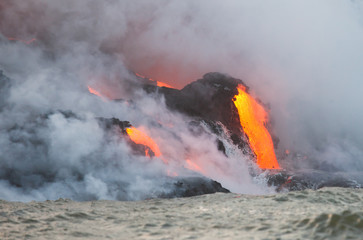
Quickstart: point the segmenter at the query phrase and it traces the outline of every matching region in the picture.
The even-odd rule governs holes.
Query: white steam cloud
[[[295,166],[325,168],[327,164],[337,170],[363,170],[363,129],[361,125],[363,121],[363,102],[361,96],[363,69],[363,1],[222,1],[172,1],[157,9],[152,22],[137,37],[127,44],[125,56],[131,63],[155,78],[177,80],[181,87],[204,72],[213,71],[220,71],[243,79],[255,91],[257,96],[270,103],[272,108],[271,114],[274,121],[276,134],[280,139],[281,152],[285,149],[308,156],[308,160],[289,159]],[[153,59],[143,65],[143,59]]]
[[[114,199],[141,199],[168,190],[165,184],[168,173],[175,171],[180,175],[190,174],[182,168],[187,153],[193,155],[205,171],[205,175],[219,181],[230,190],[247,193],[261,193],[263,186],[257,187],[248,173],[248,159],[243,159],[231,149],[228,159],[214,147],[216,138],[207,131],[197,136],[190,134],[186,118],[167,111],[161,99],[144,96],[134,87],[134,78],[129,69],[178,87],[200,78],[206,72],[219,71],[244,80],[259,98],[270,104],[275,134],[280,138],[279,152],[289,149],[294,154],[281,163],[283,167],[326,168],[350,171],[363,169],[363,100],[361,95],[363,71],[363,1],[314,1],[221,1],[215,0],[181,1],[159,0],[155,1],[87,0],[48,1],[44,0],[5,0],[0,3],[0,69],[12,80],[0,93],[0,153],[1,175],[14,181],[0,180],[0,197],[13,200],[50,199],[66,197],[84,200],[93,198]],[[134,126],[144,126],[172,163],[166,167],[161,161],[151,161],[144,157],[133,155],[128,145],[117,137],[104,131],[97,121],[96,117],[117,118],[130,121]],[[87,92],[88,84],[113,98],[138,99],[132,107],[126,103],[103,101]],[[20,41],[8,41],[9,37],[27,41],[33,38],[38,39],[29,46]],[[158,121],[163,121],[174,127],[168,129],[155,127]],[[38,176],[48,176],[53,179],[42,179]]]

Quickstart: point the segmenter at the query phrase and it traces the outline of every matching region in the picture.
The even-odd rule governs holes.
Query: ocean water
[[[335,188],[324,188],[316,191],[310,190],[259,196],[219,193],[188,198],[156,199],[129,202],[119,201],[105,201],[77,202],[66,199],[51,201],[25,203],[0,201],[0,239],[363,239],[363,189]]]

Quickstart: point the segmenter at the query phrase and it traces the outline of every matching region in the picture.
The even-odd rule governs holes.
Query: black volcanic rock
[[[163,194],[157,197],[165,198],[182,197],[189,197],[201,195],[206,194],[210,194],[218,192],[227,193],[231,192],[227,189],[223,188],[220,183],[210,179],[203,177],[176,177],[171,180],[172,185],[171,188],[175,190],[173,190],[167,194]]]
[[[198,120],[207,124],[214,134],[218,136],[221,132],[219,121],[229,130],[231,141],[241,149],[243,153],[253,155],[253,151],[250,148],[248,141],[240,124],[238,111],[234,104],[233,100],[234,96],[238,94],[237,86],[240,84],[246,87],[248,93],[248,88],[242,81],[220,73],[206,73],[203,78],[189,84],[180,90],[163,87],[149,86],[144,86],[145,90],[150,93],[155,92],[161,93],[165,97],[168,108],[182,113],[193,118],[192,125],[195,126]],[[360,187],[363,183],[363,179],[359,183],[356,176],[352,178],[329,172],[311,170],[307,172],[295,172],[277,171],[271,172],[268,176],[268,184],[276,187],[278,191],[286,190],[290,191],[308,189],[317,189],[323,187]],[[222,142],[217,142],[216,146],[221,151],[225,153],[225,148]],[[275,147],[277,146],[279,139],[271,134]],[[271,127],[270,123],[267,123],[267,128]]]
[[[101,125],[105,130],[109,130],[115,127],[118,127],[122,133],[126,134],[126,128],[128,128],[132,126],[129,121],[122,121],[116,118],[101,118],[101,117],[97,119]]]
[[[195,119],[206,123],[215,134],[219,135],[218,128],[219,128],[218,123],[221,123],[229,130],[232,142],[240,148],[244,154],[254,154],[250,147],[246,136],[241,126],[238,111],[232,99],[238,94],[237,85],[243,85],[248,93],[248,87],[244,84],[242,80],[231,77],[222,73],[212,72],[204,75],[203,78],[189,84],[180,90],[164,87],[159,87],[151,85],[145,85],[144,90],[149,93],[157,92],[161,94],[165,97],[167,107],[173,111],[177,111]],[[219,149],[223,152],[224,146],[217,142]]]
[[[174,89],[162,88],[159,90],[165,97],[167,106],[171,109],[184,113],[189,116],[196,117],[216,122],[219,121],[233,133],[239,135],[243,132],[240,124],[238,112],[232,100],[238,93],[237,87],[239,84],[244,85],[247,89],[247,87],[242,81],[220,73],[208,73],[203,76],[203,78],[189,84],[179,91]]]
[[[331,172],[314,170],[310,169],[310,170],[287,172],[289,171],[281,171],[277,173],[272,173],[267,176],[268,180],[268,184],[271,186],[275,186],[278,191],[288,190],[289,191],[296,191],[308,189],[312,189],[316,190],[325,187],[334,187],[357,188],[361,188],[363,185],[363,177],[362,173],[354,173]]]

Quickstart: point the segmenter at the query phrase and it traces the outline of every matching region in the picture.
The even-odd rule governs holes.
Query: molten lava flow
[[[160,81],[154,80],[138,73],[135,73],[135,75],[141,78],[147,79],[151,81],[156,82],[157,86],[160,87],[175,88],[170,85],[166,83]]]
[[[88,87],[89,92],[99,97],[103,100],[105,101],[110,100],[116,99],[115,98],[113,93],[112,95],[112,92],[107,89],[103,88],[96,90],[93,88],[89,86]]]
[[[162,87],[173,88],[171,85],[158,81],[157,82],[156,80],[157,84],[158,87]]]
[[[153,152],[156,157],[160,157],[161,155],[160,149],[159,148],[152,138],[147,135],[142,131],[141,130],[134,127],[130,127],[132,128],[127,128],[126,131],[130,138],[134,143],[143,145],[148,147]],[[145,151],[145,156],[150,156],[149,150],[147,148]],[[162,161],[166,162],[165,160]]]
[[[249,140],[251,148],[255,153],[257,157],[257,163],[260,168],[265,169],[278,169],[280,168],[275,155],[272,139],[268,131],[265,126],[268,117],[267,113],[263,107],[254,99],[247,93],[245,87],[239,84],[238,89],[238,95],[235,96],[234,103],[238,111],[241,125]]]
[[[89,92],[100,97],[103,97],[101,93],[100,93],[96,90],[92,88],[89,86],[88,87]]]

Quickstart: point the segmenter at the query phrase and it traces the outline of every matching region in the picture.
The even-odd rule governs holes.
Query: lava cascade
[[[160,157],[161,156],[161,152],[158,146],[153,139],[146,134],[141,130],[137,128],[133,127],[126,129],[127,134],[134,143],[143,145],[148,147],[153,152],[156,157]],[[147,148],[145,151],[145,156],[150,156],[149,150]]]
[[[271,136],[265,126],[268,117],[267,113],[262,105],[261,105],[253,98],[246,92],[246,88],[242,85],[238,85],[238,93],[233,100],[236,107],[238,111],[241,125],[249,140],[250,145],[252,149],[255,153],[257,158],[257,164],[260,168],[265,169],[280,169],[279,165],[277,161]]]

